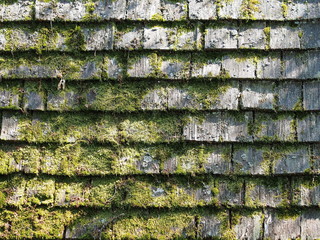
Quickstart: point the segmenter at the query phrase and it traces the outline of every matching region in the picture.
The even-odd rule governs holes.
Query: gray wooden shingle
[[[320,131],[319,127],[320,121],[320,114],[318,113],[308,113],[310,114],[305,114],[305,116],[297,120],[297,127],[298,141],[305,142],[312,142],[319,141],[320,139]]]
[[[219,48],[234,49],[238,48],[238,32],[237,28],[235,24],[231,24],[229,25],[224,27],[218,26],[213,26],[206,29],[205,36],[205,49],[214,49]]]
[[[20,0],[7,4],[1,4],[0,7],[0,21],[24,21],[31,20],[33,17],[33,1],[27,0]]]
[[[303,95],[304,97],[303,102],[303,106],[305,110],[320,110],[320,82],[318,81],[313,81],[309,82],[309,81],[303,83]]]
[[[217,6],[216,6],[215,2],[214,2],[210,0],[189,0],[189,18],[192,19],[205,20],[212,19],[216,19],[217,17],[216,10]]]
[[[273,109],[275,104],[275,98],[274,83],[272,83],[268,81],[261,81],[257,82],[251,81],[244,81],[242,84],[241,103],[243,108],[246,109],[254,109],[252,108],[261,109]]]
[[[301,79],[310,79],[319,78],[320,74],[320,70],[319,51],[311,51],[307,52],[301,53],[292,52],[288,52],[284,53],[284,78]]]
[[[188,123],[184,126],[183,131],[183,136],[185,140],[200,141],[215,141],[213,142],[222,141],[237,141],[252,141],[252,136],[248,132],[248,124],[252,122],[252,116],[251,112],[247,112],[239,116],[227,113],[223,113],[214,113],[206,115],[204,120],[199,119],[191,117]]]
[[[286,218],[281,218],[277,213],[272,211],[273,210],[267,210],[266,215],[264,223],[264,228],[265,230],[264,235],[266,238],[270,237],[278,239],[292,239],[297,238],[301,236],[300,234],[301,218],[298,216],[294,216]]]
[[[129,0],[127,5],[126,14],[126,18],[132,20],[149,20],[157,16],[157,15],[161,15],[161,10],[160,12],[161,6],[161,1],[159,0]]]
[[[15,113],[8,111],[2,112],[1,135],[0,136],[0,138],[3,140],[18,140],[19,138],[19,133],[20,129],[19,124],[19,117]]]
[[[265,154],[267,151],[267,149],[258,147],[244,147],[238,146],[240,147],[234,147],[233,158],[233,169],[234,173],[238,174],[242,174],[247,175],[245,174],[260,175],[268,175],[270,172],[270,164],[266,158],[265,160]]]
[[[238,47],[240,48],[261,49],[265,49],[266,47],[266,38],[265,29],[266,25],[263,21],[262,23],[255,23],[248,25],[240,25],[239,31],[239,35],[238,42],[239,40]]]

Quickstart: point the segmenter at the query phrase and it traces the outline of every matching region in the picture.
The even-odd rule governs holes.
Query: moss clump
[[[42,151],[41,166],[41,170],[43,173],[55,175],[65,175],[69,176],[84,175],[105,175],[111,173],[111,164],[114,158],[115,158],[115,154],[112,148],[93,146],[84,145],[78,144],[66,144],[59,146],[52,146],[41,149]]]
[[[66,39],[66,43],[68,47],[71,51],[84,51],[86,48],[86,44],[85,37],[82,30],[80,26],[76,26],[74,30],[70,31],[70,32]]]
[[[7,174],[8,172],[9,161],[10,162],[14,161],[13,160],[13,158],[11,154],[7,152],[7,149],[5,147],[1,146],[0,153],[0,174]]]
[[[157,13],[151,16],[151,20],[160,21],[164,21],[165,20],[161,14]]]
[[[78,53],[77,56],[54,53],[43,54],[40,56],[24,53],[20,53],[18,58],[7,56],[1,59],[0,60],[0,66],[4,71],[3,77],[10,79],[33,78],[62,78],[66,80],[71,79],[71,80],[82,79],[101,79],[101,70],[103,59],[102,55],[94,56],[89,56],[86,54],[82,54]]]
[[[138,115],[134,115],[126,116],[124,120],[119,124],[120,133],[119,131],[120,137],[122,142],[135,142],[154,143],[167,142],[178,141],[180,138],[180,134],[181,124],[176,116],[170,116],[166,114],[161,114],[153,113],[148,115],[145,114],[143,118],[137,116]]]
[[[193,147],[192,148],[184,147],[181,151],[179,155],[175,157],[177,162],[177,168],[175,172],[175,173],[179,174],[184,173],[182,174],[189,173],[194,174],[202,172],[202,173],[205,172],[205,163],[207,162],[210,155],[210,148],[205,148],[203,145],[197,148]]]
[[[49,28],[41,28],[39,32],[39,37],[37,40],[37,44],[33,47],[36,51],[39,55],[40,54],[45,50],[45,51],[50,50],[55,50],[56,45],[58,40],[58,32],[53,28],[47,29]]]
[[[28,180],[26,186],[26,193],[25,200],[26,200],[25,204],[28,205],[44,205],[53,204],[54,200],[55,186],[55,180],[51,178],[47,178],[41,177],[43,178],[33,178]]]
[[[7,198],[6,201],[9,206],[13,206],[20,207],[26,203],[26,198],[25,200],[26,194],[25,195],[26,185],[26,179],[20,175],[15,175],[12,177],[10,177],[10,182],[9,180],[5,190],[3,191],[7,194]]]
[[[251,20],[255,20],[254,14],[260,10],[258,6],[260,4],[259,0],[245,0],[242,2],[241,9],[241,14],[244,19]]]
[[[150,77],[164,77],[164,74],[163,74],[161,69],[162,65],[163,59],[155,53],[153,53],[147,57],[149,57],[149,59],[150,65],[152,69],[152,74],[151,72]]]
[[[288,15],[288,4],[291,3],[291,0],[282,0],[282,3],[281,4],[283,17],[286,18]]]
[[[12,150],[12,156],[14,160],[9,163],[8,173],[9,172],[19,172],[19,171],[27,173],[33,173],[38,174],[40,169],[40,163],[39,159],[41,158],[41,155],[39,151],[36,147],[30,146],[25,146],[21,147],[17,147],[13,152]]]
[[[220,104],[220,100],[219,98],[231,88],[230,84],[225,83],[209,82],[211,83],[201,84],[188,84],[186,89],[191,98],[196,102],[200,109],[217,109]]]
[[[62,239],[63,237],[64,227],[69,225],[75,219],[79,218],[83,213],[81,210],[73,211],[57,209],[51,210],[43,209],[41,208],[28,207],[18,210],[7,210],[1,211],[0,216],[1,219],[0,224],[0,228],[4,230],[0,232],[0,237],[4,239],[24,239],[28,238],[41,239],[45,238],[56,239]],[[7,225],[10,224],[10,227]]]
[[[94,12],[95,8],[95,3],[90,1],[86,3],[85,4],[86,12],[89,12],[87,13],[92,14]]]
[[[299,98],[297,102],[295,104],[292,110],[297,111],[303,111],[304,110],[303,103],[303,102],[302,98]]]
[[[19,119],[20,139],[30,142],[59,142],[61,143],[81,141],[102,141],[117,142],[117,127],[113,117],[109,116],[104,116],[95,114],[91,114],[84,116],[80,114],[66,114],[48,113],[44,114],[39,114],[38,119],[33,121],[30,119]]]
[[[268,50],[270,49],[270,35],[271,27],[265,27],[263,31],[264,31],[266,42],[266,44],[265,49]]]
[[[106,111],[126,112],[137,111],[143,109],[149,109],[151,108],[162,109],[166,108],[166,100],[167,96],[166,91],[163,84],[144,82],[137,82],[113,84],[107,83],[96,84],[87,85],[86,96],[85,94],[86,102],[85,107],[91,109]],[[162,100],[158,102],[154,102],[154,99],[148,99],[148,96],[154,94],[152,93],[156,93]]]
[[[86,206],[103,207],[109,207],[112,205],[117,205],[119,206],[122,199],[121,190],[123,186],[123,180],[119,179],[111,178],[107,179],[94,179],[90,187],[90,192],[88,200],[89,202],[86,203]]]
[[[151,214],[146,212],[132,212],[116,222],[113,226],[113,231],[105,231],[104,237],[107,239],[110,239],[116,236],[120,239],[157,239],[161,240],[168,239],[173,239],[196,238],[196,227],[194,223],[194,215],[190,213],[174,211],[171,211],[166,213],[162,212],[157,213],[157,212]]]

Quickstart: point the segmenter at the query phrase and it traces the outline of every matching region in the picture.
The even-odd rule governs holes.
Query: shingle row
[[[59,207],[77,207],[81,206],[110,208],[112,206],[122,207],[155,208],[164,207],[168,208],[183,207],[212,206],[220,207],[223,206],[231,206],[235,207],[244,206],[252,208],[303,206],[317,206],[320,195],[320,183],[318,178],[311,178],[306,180],[294,178],[291,183],[287,177],[278,178],[274,177],[249,179],[237,178],[234,179],[206,177],[200,182],[189,178],[188,183],[184,177],[175,176],[174,178],[159,179],[132,176],[128,179],[116,177],[109,178],[77,179],[65,179],[50,177],[25,177],[16,175],[0,181],[0,188],[4,198],[2,202],[5,206],[32,206],[43,205]]]
[[[80,54],[76,56],[63,54],[53,54],[40,56],[29,56],[21,53],[19,58],[9,56],[5,56],[0,59],[0,76],[5,79],[29,79],[27,78],[39,79],[54,78],[68,80],[105,79],[116,79],[120,81],[125,77],[140,78],[176,79],[205,78],[210,79],[215,78],[226,79],[230,78],[243,79],[318,79],[320,75],[320,51],[307,51],[305,52],[284,52],[282,58],[280,53],[272,52],[263,54],[251,53],[230,53],[226,54],[216,53],[154,53],[141,53],[131,54],[117,53],[101,54],[95,55],[95,53],[85,54]]]
[[[31,114],[23,114],[18,112],[4,111],[2,114],[2,125],[0,138],[3,140],[15,140],[31,142],[63,142],[71,143],[79,141],[92,142],[92,141],[116,143],[123,142],[134,142],[153,143],[187,141],[232,142],[250,142],[254,141],[281,142],[316,142],[320,140],[320,132],[318,128],[320,119],[320,113],[306,113],[302,116],[289,113],[281,113],[231,112],[222,112],[174,115],[170,113],[156,113],[122,114],[118,115],[110,114],[89,112],[85,115],[78,113],[37,112]]]
[[[220,110],[256,109],[258,110],[295,111],[309,110],[316,111],[320,111],[320,81],[315,81],[302,82],[294,81],[282,81],[278,82],[264,81],[225,81],[180,83],[156,82],[152,81],[146,82],[141,81],[120,83],[91,83],[85,82],[81,83],[71,82],[64,83],[64,88],[60,87],[61,83],[58,79],[58,81],[25,81],[24,84],[20,81],[5,81],[0,84],[0,109],[12,109],[60,111],[71,111],[90,110],[124,112],[147,110]]]
[[[0,50],[9,51],[14,51],[35,50],[39,52],[48,50],[67,51],[88,51],[115,50],[123,49],[128,50],[138,49],[181,50],[203,50],[202,41],[204,37],[204,49],[303,49],[320,48],[318,21],[314,22],[309,22],[293,24],[273,24],[267,27],[266,23],[244,23],[239,26],[235,23],[228,24],[218,23],[212,23],[203,26],[204,32],[200,28],[201,24],[175,24],[171,25],[165,24],[137,24],[125,25],[122,23],[99,24],[98,26],[59,26],[34,28],[29,26],[21,27],[5,27],[0,29]]]
[[[274,20],[288,20],[311,19],[319,18],[319,11],[320,7],[318,1],[309,1],[301,0],[297,1],[263,0],[257,1],[239,0],[235,0],[231,2],[226,1],[196,0],[180,0],[176,1],[166,0],[128,0],[86,1],[79,0],[73,1],[50,1],[38,0],[34,1],[26,0],[21,0],[13,2],[2,3],[1,8],[2,16],[1,21],[24,21],[33,19],[51,21],[99,21],[112,19],[119,20],[127,19],[132,20],[139,20],[172,21],[189,19],[200,20],[225,19]],[[32,16],[35,11],[35,17]]]
[[[278,175],[295,174],[320,174],[320,161],[319,144],[311,145],[298,144],[294,147],[288,146],[260,145],[256,146],[248,145],[240,146],[233,144],[212,146],[199,144],[185,144],[177,149],[177,144],[148,146],[144,145],[130,146],[112,146],[82,145],[78,143],[72,143],[59,146],[29,146],[22,144],[1,144],[0,149],[1,157],[0,174],[9,174],[17,172],[38,174],[42,173],[52,175],[79,176],[127,175],[136,174],[204,174],[209,173],[221,175],[267,175],[274,174]]]
[[[101,211],[87,211],[58,209],[52,210],[37,208],[28,208],[17,210],[6,210],[1,212],[0,215],[3,220],[0,224],[0,236],[5,239],[9,238],[46,237],[61,239],[64,237],[72,239],[83,238],[98,238],[102,236],[109,238],[117,238],[121,239],[130,238],[143,238],[150,237],[155,239],[170,238],[221,238],[230,236],[234,236],[238,239],[260,239],[277,237],[280,239],[292,239],[296,238],[307,239],[314,239],[319,238],[319,233],[318,228],[320,215],[319,211],[313,209],[296,212],[290,209],[292,212],[279,211],[270,209],[263,211],[259,210],[253,211],[234,211],[201,209],[195,210],[178,210],[167,212],[162,212],[155,210],[151,213],[147,210],[131,210],[126,212],[119,210],[109,211],[105,210]],[[10,228],[5,224],[10,221]]]

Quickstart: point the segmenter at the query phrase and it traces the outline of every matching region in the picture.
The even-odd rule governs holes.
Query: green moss
[[[105,239],[104,237],[105,231],[112,233],[111,226],[112,228],[112,223],[122,217],[125,214],[113,211],[112,212],[108,211],[86,211],[84,215],[79,218],[67,227],[70,231],[70,235],[76,235],[80,239]]]
[[[55,29],[51,28],[50,29],[46,28],[41,28],[39,32],[39,38],[37,39],[37,43],[35,47],[34,45],[34,48],[38,54],[41,54],[43,50],[55,50],[55,47],[57,43],[58,39],[59,36],[57,31]]]
[[[88,14],[84,15],[82,19],[81,20],[81,21],[86,22],[96,22],[104,20],[102,19],[103,18],[97,15],[98,14],[93,14],[87,13]]]
[[[162,15],[158,13],[155,14],[151,16],[151,20],[160,21],[164,21],[164,19]]]
[[[255,19],[254,15],[256,14],[254,13],[259,11],[259,9],[258,5],[260,4],[259,0],[245,0],[242,2],[241,9],[241,15],[244,19],[251,20],[255,20]]]
[[[86,44],[85,37],[82,30],[80,26],[76,26],[74,30],[70,31],[70,32],[65,41],[68,47],[71,51],[84,51],[86,48]]]
[[[154,213],[152,214],[144,213],[140,213],[131,212],[130,214],[118,221],[113,225],[113,232],[106,232],[104,235],[106,239],[110,239],[116,236],[120,239],[157,239],[161,240],[168,239],[195,238],[196,236],[195,226],[193,223],[194,219],[194,215],[189,213],[181,212]]]
[[[84,180],[76,179],[76,181],[71,179],[65,179],[62,181],[56,181],[56,185],[55,200],[54,204],[57,206],[64,207],[69,207],[73,206],[77,207],[82,206],[86,206],[90,204],[89,199],[90,192],[91,188],[91,186],[89,182]]]
[[[26,186],[26,204],[29,205],[34,205],[32,204],[39,205],[46,205],[53,204],[54,200],[55,187],[55,183],[54,179],[41,177],[42,178],[33,178],[28,180]]]
[[[184,0],[165,0],[166,2],[175,4],[179,3],[183,3],[186,1]]]
[[[122,187],[123,183],[123,180],[119,180],[112,178],[108,178],[110,179],[94,179],[92,183],[89,196],[88,201],[85,205],[87,206],[102,207],[109,207],[112,205],[110,204],[120,205],[120,200],[122,200],[121,191],[120,191]]]
[[[80,210],[77,211],[61,210],[58,209],[52,210],[43,209],[39,208],[28,207],[20,210],[5,210],[0,213],[0,218],[4,221],[0,221],[0,228],[5,231],[0,231],[0,237],[6,239],[24,239],[28,238],[41,239],[46,238],[55,239],[59,239],[63,238],[64,227],[70,224],[70,222],[77,218],[84,213]],[[8,224],[11,226],[8,229]]]
[[[221,153],[221,161],[230,161],[230,151],[225,147],[218,148],[214,146],[199,145],[193,146],[195,145],[183,145],[178,149],[172,149],[171,156],[167,158],[175,162],[176,166],[174,173],[181,174],[189,174],[194,175],[200,173],[211,172],[212,163],[210,157],[218,155],[219,157]]]
[[[152,113],[143,117],[135,115],[126,116],[119,126],[120,132],[119,131],[120,137],[122,142],[142,142],[146,143],[167,142],[178,141],[180,137],[180,130],[181,126],[179,121],[176,116],[171,116],[164,114]]]
[[[265,49],[268,50],[270,49],[270,33],[271,27],[266,27],[265,26],[264,31],[266,42],[266,44]]]
[[[126,198],[124,202],[125,205],[133,207],[141,207],[145,208],[152,207],[166,207],[170,208],[183,207],[190,207],[210,205],[212,201],[216,202],[216,196],[213,201],[211,195],[211,188],[207,179],[188,180],[188,185],[186,182],[186,176],[177,177],[177,176],[173,179],[160,179],[156,182],[150,178],[148,179],[144,177],[138,178],[133,178],[128,181],[125,186]]]
[[[45,173],[55,175],[65,175],[69,176],[80,175],[105,175],[110,173],[111,169],[111,164],[115,156],[113,149],[105,147],[91,146],[83,146],[80,144],[66,144],[61,146],[55,146],[44,148],[42,149],[41,168],[42,172]]]
[[[94,12],[95,8],[95,3],[90,1],[85,3],[86,12],[87,12],[91,14]]]
[[[8,51],[12,51],[16,49],[20,43],[19,42],[15,36],[14,38],[14,30],[12,29],[6,29],[4,30],[3,28],[2,32],[4,32],[5,40],[6,38],[5,50]]]
[[[8,182],[6,190],[3,192],[6,192],[7,196],[7,197],[6,201],[9,206],[13,206],[20,207],[24,204],[26,203],[25,188],[26,190],[26,179],[24,178],[20,175],[16,175],[12,177],[11,177],[9,182],[8,180]]]
[[[303,101],[302,98],[299,98],[299,99],[295,104],[293,108],[294,111],[303,111],[304,109],[303,105]]]
[[[20,109],[19,104],[21,100],[22,96],[22,94],[21,87],[22,89],[22,84],[20,81],[16,82],[8,81],[1,81],[0,84],[0,92],[3,96],[3,99],[0,105],[0,109]]]
[[[93,79],[101,79],[101,66],[104,58],[100,55],[96,56],[89,56],[86,54],[77,54],[77,56],[67,55],[58,53],[42,54],[41,57],[28,53],[20,53],[18,58],[10,56],[3,57],[3,61],[0,61],[0,66],[4,71],[3,77],[8,79],[35,78],[62,78],[66,80],[70,79],[73,80],[86,78]],[[91,67],[94,66],[93,72],[85,72],[85,68]],[[39,67],[42,71],[38,70]],[[37,68],[36,72],[35,68]]]
[[[33,121],[29,118],[20,119],[19,123],[20,133],[20,139],[30,142],[64,142],[87,141],[102,141],[117,142],[117,127],[112,116],[105,116],[94,114],[88,114],[84,116],[80,114],[61,114],[47,112],[46,114],[40,114],[38,120]]]
[[[0,180],[0,208],[1,210],[4,206],[5,208],[7,196],[6,189],[7,191],[7,180]]]
[[[152,107],[162,109],[166,106],[160,102],[157,107],[157,103],[151,104],[146,103],[146,98],[147,100],[149,94],[156,92],[162,99],[166,99],[166,91],[161,84],[147,82],[131,83],[109,84],[108,83],[87,85],[87,89],[86,93],[87,99],[85,106],[90,109],[109,111],[123,112],[128,111],[135,111],[143,109],[149,109],[148,105],[152,105]],[[90,96],[94,96],[94,99],[91,98],[89,99]]]
[[[224,94],[227,90],[231,88],[231,85],[225,83],[209,82],[211,83],[201,84],[188,84],[186,89],[187,91],[190,95],[192,99],[194,99],[197,104],[199,104],[201,109],[211,109],[216,108],[216,106],[220,104],[220,100],[219,97]]]
[[[161,57],[162,56],[159,56],[155,53],[152,54],[147,57],[149,57],[150,65],[152,69],[152,74],[151,72],[150,77],[164,77],[164,76],[161,70],[162,62],[163,61]]]
[[[116,150],[117,158],[113,160],[112,165],[112,173],[117,174],[128,174],[141,173],[137,168],[137,162],[140,161],[143,153],[142,153],[141,149],[132,147],[125,147],[127,148],[122,147],[118,147]]]
[[[175,31],[173,30],[169,33],[170,35],[168,39],[175,39],[175,43],[170,43],[170,41],[169,40],[169,45],[174,45],[173,49],[176,50],[185,50],[202,49],[202,43],[201,38],[195,38],[194,35],[196,35],[197,30],[198,31],[202,31],[199,29],[201,28],[201,24],[197,23],[199,24],[182,25],[178,25],[174,26]],[[180,41],[184,39],[184,42]],[[191,33],[192,33],[194,34],[190,34]]]
[[[40,163],[39,160],[41,157],[39,150],[35,147],[29,146],[26,146],[22,147],[18,147],[12,152],[12,156],[14,160],[9,163],[9,167],[7,171],[12,172],[22,171],[26,173],[35,173],[35,174],[39,173],[39,167]]]
[[[77,110],[81,110],[85,108],[84,105],[84,100],[82,95],[81,94],[83,90],[81,85],[77,84],[68,83],[63,87],[58,89],[57,87],[58,83],[56,82],[52,82],[48,84],[43,84],[45,85],[44,87],[46,92],[48,96],[47,106],[47,110],[64,111]]]
[[[0,153],[0,174],[7,174],[8,172],[9,161],[10,162],[14,161],[13,160],[13,158],[11,154],[7,152],[7,149],[3,146],[1,146]]]
[[[288,4],[291,3],[291,0],[282,0],[282,5],[281,3],[283,17],[286,18],[288,15]]]
[[[295,208],[285,208],[283,209],[279,210],[276,212],[276,216],[280,219],[278,220],[294,220],[300,217],[301,217],[302,212],[301,209]]]
[[[14,4],[20,2],[17,0],[1,0],[0,3],[0,4],[9,5]]]

